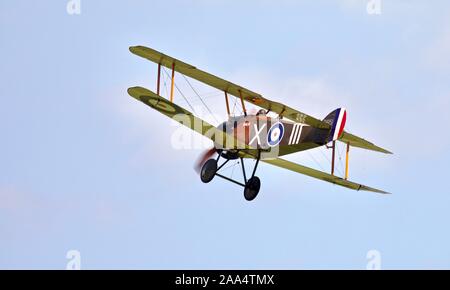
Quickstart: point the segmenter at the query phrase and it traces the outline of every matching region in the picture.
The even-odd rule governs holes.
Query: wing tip
[[[137,88],[135,87],[130,87],[127,89],[127,93],[131,96],[132,96],[132,92]]]
[[[143,95],[157,95],[151,91],[143,87],[139,86],[133,86],[135,87],[130,87],[127,89],[127,93],[132,97],[138,100],[140,100],[140,97]]]
[[[130,96],[135,97],[135,96],[137,92],[137,91],[141,89],[141,87],[137,86],[133,87],[129,87],[127,90],[127,92]]]
[[[140,45],[135,45],[133,46],[129,46],[129,51],[133,53],[140,48],[144,47]]]
[[[129,51],[134,54],[136,54],[136,49],[137,51],[138,46],[129,46]]]
[[[392,193],[391,192],[387,192],[382,190],[377,190],[373,192],[379,193],[385,195],[392,195]]]
[[[129,46],[129,51],[134,54],[141,57],[146,58],[145,53],[147,51],[152,51],[154,50],[145,46],[140,45],[136,45],[134,46]]]
[[[393,155],[394,153],[388,150],[381,148],[383,150],[379,152],[381,152],[387,154]]]
[[[385,195],[391,195],[392,193],[385,191],[374,188],[369,187],[365,186],[362,185],[358,190],[358,191],[361,190],[373,192],[378,193]]]
[[[372,151],[374,151],[386,154],[392,154],[394,153],[386,149],[380,147],[373,144],[371,144],[371,148],[369,147],[360,146],[356,145],[353,145],[354,147],[358,147],[364,149]],[[352,143],[350,141],[350,146],[352,146]]]

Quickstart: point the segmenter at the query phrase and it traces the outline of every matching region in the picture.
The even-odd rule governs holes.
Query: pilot
[[[262,109],[258,110],[258,112],[256,114],[256,116],[262,115],[266,115],[266,111],[263,109]]]

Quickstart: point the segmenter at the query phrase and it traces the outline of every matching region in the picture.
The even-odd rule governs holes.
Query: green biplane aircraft
[[[246,200],[253,200],[259,192],[261,184],[260,179],[255,175],[257,167],[260,161],[355,190],[362,190],[383,193],[387,192],[356,183],[348,180],[348,162],[350,146],[391,154],[392,153],[344,130],[347,114],[345,108],[337,108],[322,120],[315,118],[283,104],[269,100],[257,93],[196,68],[191,65],[147,47],[139,46],[134,46],[129,48],[132,53],[156,63],[158,68],[156,93],[142,87],[133,87],[128,89],[129,95],[146,104],[152,108],[197,132],[211,139],[214,143],[213,147],[202,155],[197,166],[202,181],[207,184],[216,176],[223,178],[244,187],[244,196]],[[229,119],[216,127],[195,116],[190,112],[173,103],[175,71],[224,92],[226,106]],[[320,146],[325,146],[332,149],[332,159],[331,174],[320,171],[288,161],[278,157],[285,155],[314,148]],[[342,178],[334,175],[334,165],[336,141],[340,141],[346,144],[345,176]],[[237,181],[219,173],[226,163],[237,158],[241,161],[244,182]],[[161,66],[172,69],[170,95],[169,101],[160,96],[160,84]],[[240,116],[231,116],[228,99],[229,95],[239,98],[241,102],[244,115]],[[244,164],[244,158],[256,159],[255,167],[248,179]],[[245,106],[245,101],[262,108],[255,114],[248,114]],[[276,113],[277,117],[269,117],[268,112]],[[213,154],[218,154],[217,158],[212,158]],[[221,158],[225,161],[218,165]]]

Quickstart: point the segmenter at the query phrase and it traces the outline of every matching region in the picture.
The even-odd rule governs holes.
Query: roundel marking
[[[273,147],[279,144],[282,139],[284,135],[284,125],[280,122],[278,122],[271,126],[267,136],[268,145],[271,147]]]
[[[149,105],[157,109],[170,113],[175,113],[176,111],[176,109],[167,101],[159,99],[149,96],[145,96],[147,101]]]

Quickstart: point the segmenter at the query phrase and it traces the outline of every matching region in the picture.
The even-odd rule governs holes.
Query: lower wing
[[[155,93],[145,88],[141,87],[133,87],[128,89],[128,94],[134,98],[140,101],[163,114],[181,123],[191,129],[203,135],[209,135],[208,137],[214,141],[214,137],[218,130],[213,126],[207,122],[202,120],[194,115],[190,112],[171,102],[161,97]]]
[[[250,153],[254,153],[255,149],[241,142],[234,137],[222,131],[205,121],[197,117],[190,112],[147,89],[142,87],[133,87],[128,89],[128,94],[134,98],[140,101],[161,113],[176,121],[192,130],[201,134],[210,139],[217,144],[231,144],[237,148],[241,148]]]
[[[361,190],[368,191],[385,194],[390,194],[384,191],[373,188],[353,182],[344,179],[327,173],[291,162],[283,159],[277,158],[278,159],[264,160],[260,161],[270,164],[296,172],[315,178],[319,179],[335,184],[356,190]]]

